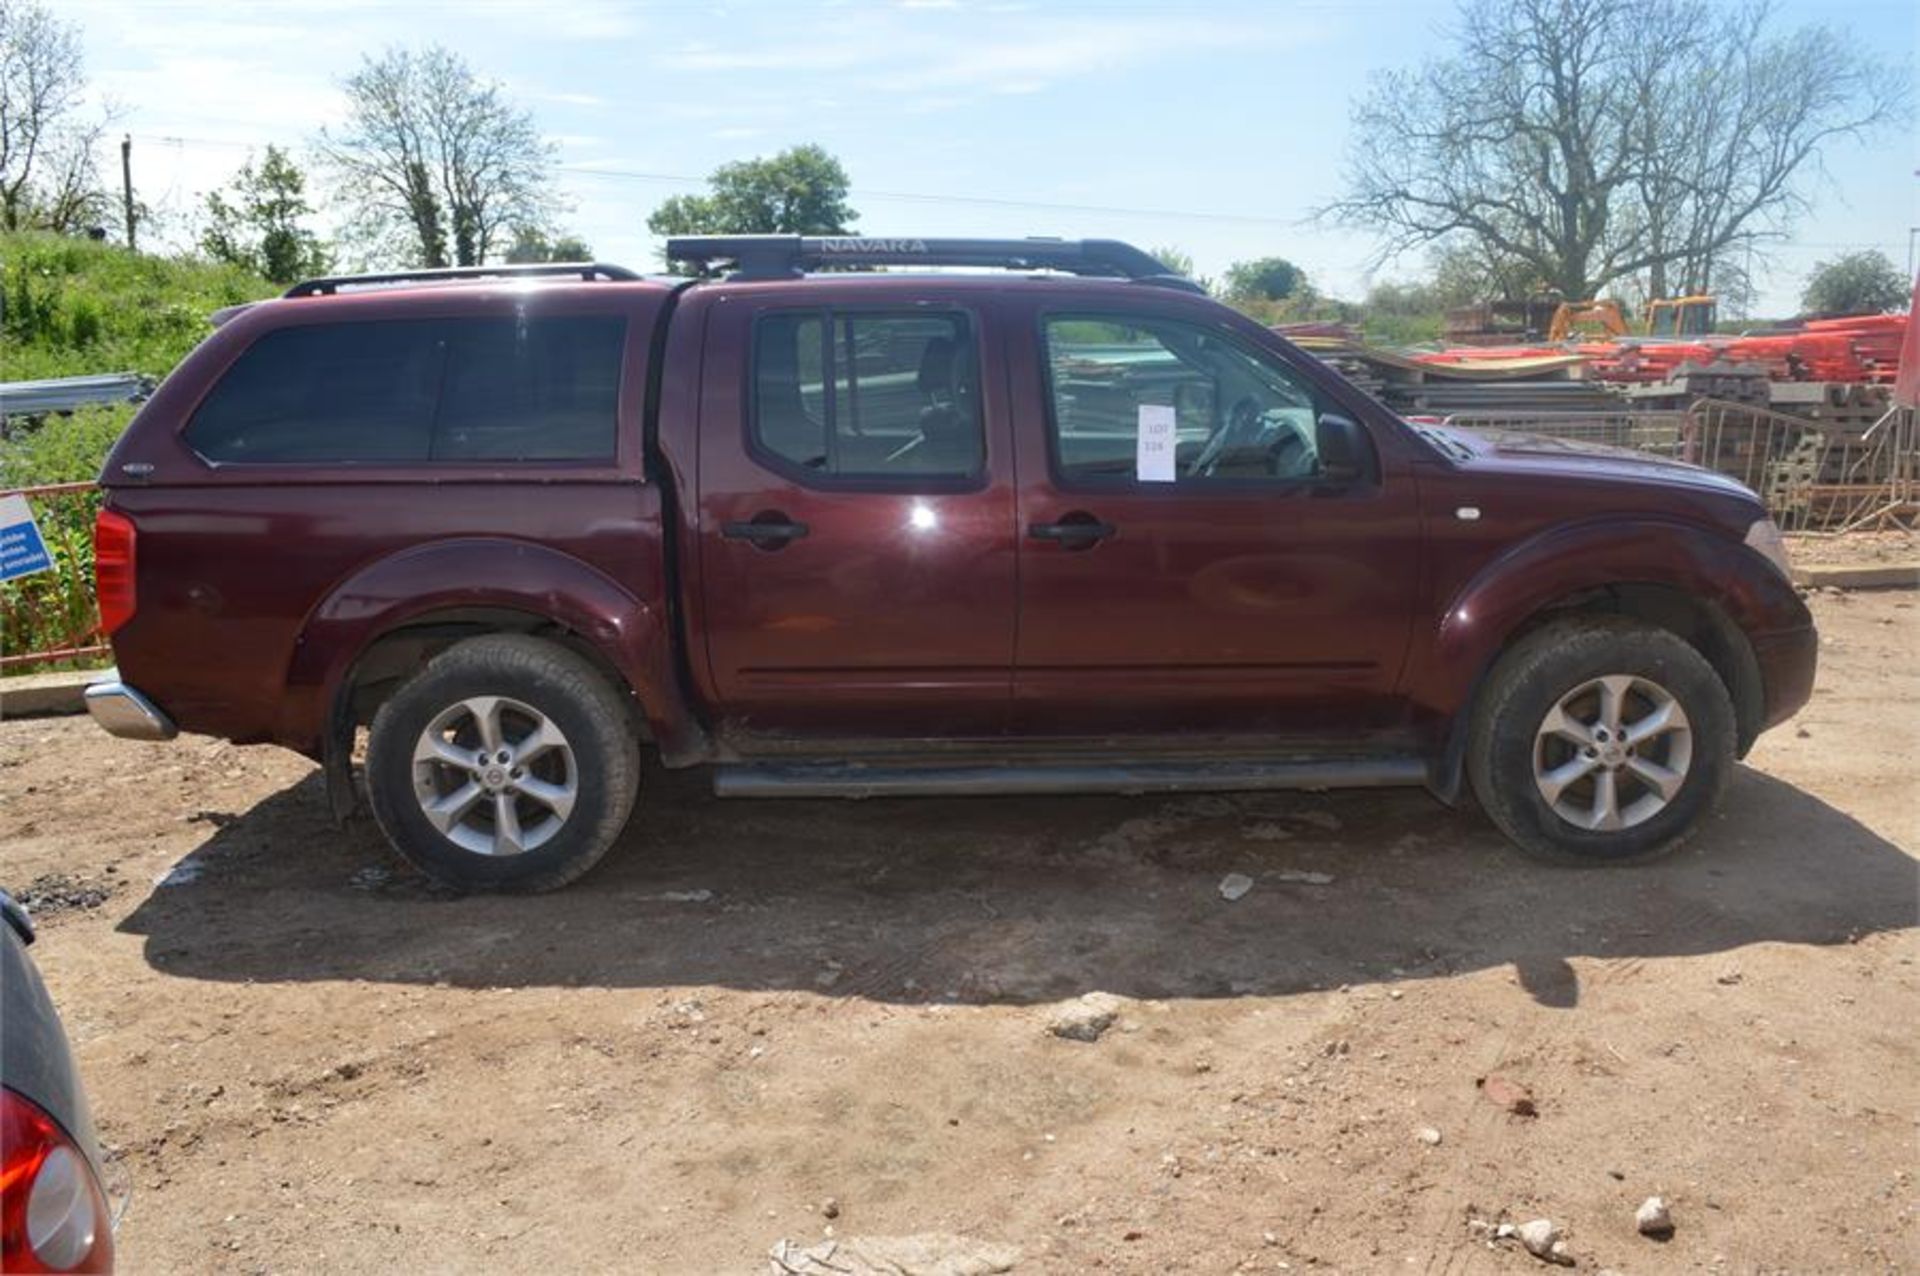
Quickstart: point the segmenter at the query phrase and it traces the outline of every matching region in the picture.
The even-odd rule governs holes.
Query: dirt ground
[[[452,899],[396,866],[369,825],[332,829],[314,770],[298,757],[190,737],[163,747],[110,740],[80,718],[0,725],[0,878],[40,901],[39,961],[72,1035],[105,1141],[134,1194],[119,1237],[125,1272],[530,1271],[762,1272],[775,1244],[910,1237],[960,1271],[1181,1271],[1520,1272],[1542,1266],[1512,1242],[1489,1244],[1469,1222],[1552,1218],[1583,1271],[1867,1272],[1920,1269],[1915,1183],[1920,1024],[1920,600],[1911,594],[1818,595],[1824,661],[1814,705],[1760,743],[1712,824],[1677,858],[1637,869],[1571,872],[1529,865],[1473,814],[1448,812],[1417,792],[1186,798],[718,803],[695,776],[651,772],[636,822],[603,868],[563,894],[535,899]],[[1055,1003],[1098,990],[1122,998],[1118,1023],[1091,1044],[1048,1034]],[[1669,1198],[1678,1230],[1664,1245],[1636,1234],[1633,1211],[1652,1193]],[[1490,1099],[1510,1083],[1530,1089],[1538,1115],[1516,1115]],[[1231,903],[1218,888],[1235,871],[1254,885]]]
[[[1805,533],[1791,533],[1786,536],[1791,560],[1798,567],[1876,567],[1920,563],[1920,534],[1896,528],[1882,531],[1855,531],[1840,535]]]

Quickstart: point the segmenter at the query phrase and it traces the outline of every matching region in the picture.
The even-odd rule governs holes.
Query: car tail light
[[[105,1196],[89,1161],[61,1127],[39,1107],[11,1090],[0,1089],[0,1270],[9,1273],[108,1273],[113,1269],[112,1229]]]
[[[136,607],[135,570],[136,529],[131,520],[112,510],[102,509],[97,516],[94,533],[96,592],[102,631],[110,635],[132,618]]]

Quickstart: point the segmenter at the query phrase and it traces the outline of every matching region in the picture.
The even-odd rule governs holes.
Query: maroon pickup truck
[[[1137,249],[1110,241],[825,239],[773,236],[676,239],[668,249],[702,278],[647,278],[599,265],[320,279],[229,316],[151,398],[106,462],[97,544],[100,602],[119,672],[89,693],[94,716],[115,734],[163,740],[180,729],[292,748],[325,764],[330,799],[343,818],[357,801],[349,762],[362,724],[369,804],[395,848],[429,874],[462,888],[551,889],[589,869],[631,816],[646,745],[669,767],[708,766],[724,796],[1060,793],[1421,785],[1448,803],[1470,790],[1520,848],[1567,861],[1621,861],[1666,849],[1697,825],[1754,739],[1808,699],[1816,632],[1789,579],[1778,533],[1751,492],[1713,472],[1632,454],[1412,424]]]

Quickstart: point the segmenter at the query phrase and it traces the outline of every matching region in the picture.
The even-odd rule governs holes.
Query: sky
[[[1105,237],[1188,251],[1201,275],[1219,276],[1230,262],[1277,254],[1297,262],[1321,291],[1357,299],[1373,280],[1415,278],[1426,264],[1419,254],[1379,264],[1373,235],[1314,223],[1311,210],[1340,193],[1351,103],[1374,72],[1415,64],[1442,44],[1454,0],[1259,0],[1155,4],[1084,0],[835,0],[726,4],[631,0],[283,0],[59,0],[54,9],[81,26],[95,105],[114,111],[113,140],[130,133],[136,194],[160,212],[159,238],[185,245],[202,197],[269,142],[304,154],[320,128],[343,120],[342,78],[385,47],[443,44],[509,90],[557,146],[563,228],[583,236],[600,259],[651,270],[659,245],[644,229],[648,212],[669,195],[698,190],[715,166],[813,141],[842,159],[862,234]],[[1870,145],[1836,144],[1808,186],[1815,208],[1761,263],[1758,314],[1791,314],[1811,266],[1842,252],[1874,247],[1907,264],[1910,228],[1920,227],[1920,146],[1897,132]],[[1833,23],[1911,70],[1920,16],[1915,0],[1781,0],[1781,24]],[[118,176],[118,144],[101,167]]]

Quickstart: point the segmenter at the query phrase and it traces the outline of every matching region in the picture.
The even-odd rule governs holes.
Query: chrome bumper
[[[175,724],[145,696],[134,688],[114,679],[90,684],[84,692],[85,705],[93,719],[110,734],[125,738],[152,741],[170,740],[179,733]]]

